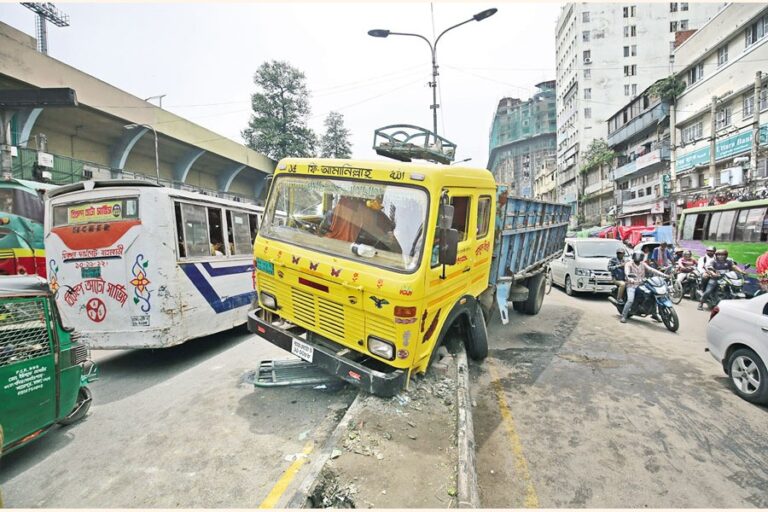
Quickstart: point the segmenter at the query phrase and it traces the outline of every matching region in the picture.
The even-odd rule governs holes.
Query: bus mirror
[[[442,265],[454,265],[457,259],[457,255],[459,238],[459,232],[455,229],[441,229],[441,236],[439,252],[439,263]]]
[[[452,226],[454,211],[454,206],[444,203],[439,205],[438,220],[438,228],[443,229],[448,229]]]

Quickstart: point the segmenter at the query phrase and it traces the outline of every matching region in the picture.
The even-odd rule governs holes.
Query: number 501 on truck
[[[254,245],[254,282],[258,306],[249,313],[249,329],[270,342],[371,393],[390,396],[402,389],[412,374],[425,372],[449,330],[458,329],[464,338],[468,354],[475,359],[483,359],[488,352],[486,324],[496,306],[506,324],[509,304],[522,313],[537,314],[543,301],[546,264],[561,252],[571,208],[566,205],[509,197],[505,186],[498,186],[488,170],[450,166],[318,159],[283,159],[276,168],[266,205],[264,220]]]

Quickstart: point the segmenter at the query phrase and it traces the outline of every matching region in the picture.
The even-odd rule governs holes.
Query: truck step
[[[265,360],[260,363],[257,376],[253,383],[257,387],[285,387],[289,386],[302,387],[316,387],[323,386],[328,389],[342,387],[345,383],[340,379],[325,372],[314,364],[301,360]]]

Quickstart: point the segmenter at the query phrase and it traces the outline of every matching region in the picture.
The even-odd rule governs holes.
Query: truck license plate
[[[313,362],[313,347],[303,342],[293,338],[291,352],[295,355],[304,360],[308,362]]]

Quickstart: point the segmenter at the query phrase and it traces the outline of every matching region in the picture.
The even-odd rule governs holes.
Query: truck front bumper
[[[364,356],[324,338],[322,343],[302,338],[286,330],[277,327],[258,317],[259,309],[248,312],[248,330],[288,352],[292,352],[294,340],[312,347],[312,358],[311,362],[328,373],[361,388],[370,393],[379,396],[390,397],[395,395],[404,388],[407,380],[407,372],[396,368],[386,372],[368,367],[364,364],[366,357],[362,357],[360,362],[345,356],[349,354]]]

